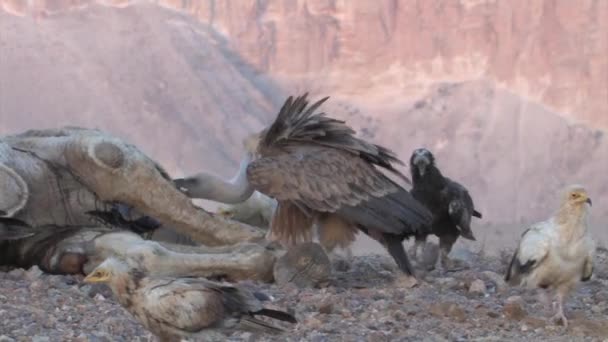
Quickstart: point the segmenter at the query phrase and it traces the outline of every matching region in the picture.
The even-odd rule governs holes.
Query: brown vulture
[[[412,277],[414,272],[402,244],[404,239],[429,231],[432,215],[424,206],[414,199],[410,193],[382,172],[381,168],[409,182],[405,176],[394,168],[393,164],[403,164],[389,149],[365,141],[356,137],[354,131],[342,121],[331,118],[316,110],[329,98],[324,98],[309,106],[306,94],[294,99],[290,96],[283,105],[273,123],[264,130],[245,139],[247,156],[241,163],[240,171],[229,183],[207,173],[200,173],[190,177],[175,180],[176,186],[193,198],[203,198],[225,203],[238,203],[247,199],[256,190],[278,201],[270,229],[270,237],[288,246],[312,240],[313,226],[317,226],[320,243],[329,251],[336,247],[346,248],[353,242],[359,230],[380,242],[395,260],[401,270]]]
[[[593,273],[593,261],[595,249],[595,243],[589,232],[588,220],[590,207],[592,203],[584,187],[577,185],[571,185],[563,193],[560,206],[556,214],[547,220],[534,224],[523,233],[521,239],[506,273],[505,279],[510,285],[544,289],[556,292],[557,306],[557,312],[552,320],[561,320],[565,327],[568,323],[563,310],[563,302],[565,298],[575,287],[581,281],[588,281]]]

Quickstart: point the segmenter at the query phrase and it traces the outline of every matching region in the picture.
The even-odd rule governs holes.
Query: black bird
[[[431,230],[434,235],[438,236],[440,243],[441,263],[444,268],[454,267],[448,255],[459,236],[474,241],[475,239],[470,227],[471,217],[482,218],[482,214],[475,209],[473,201],[466,188],[462,185],[443,175],[435,164],[435,158],[429,150],[424,148],[419,148],[414,151],[410,159],[410,169],[413,185],[411,192],[414,198],[423,204],[432,212],[434,219]],[[414,249],[412,253],[415,258],[419,248],[423,248],[428,234],[423,233],[416,236]]]

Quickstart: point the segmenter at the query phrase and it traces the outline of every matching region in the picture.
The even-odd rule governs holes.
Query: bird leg
[[[557,302],[557,312],[551,319],[551,321],[557,322],[561,321],[563,325],[567,328],[568,324],[568,321],[564,314],[563,307],[564,296],[562,293],[558,292],[556,296]]]
[[[544,289],[540,289],[539,294],[539,300],[545,308],[546,308],[550,311],[555,311],[556,309],[556,305],[553,300],[552,296],[550,294],[548,289],[546,290]]]
[[[439,237],[440,247],[440,256],[439,261],[442,268],[443,272],[450,271],[456,271],[462,269],[464,266],[449,258],[449,253],[451,252],[452,248],[458,237],[457,235],[444,235]]]
[[[424,249],[426,245],[426,236],[417,236],[416,235],[414,244],[411,249],[410,247],[409,253],[411,257],[414,261],[418,259],[418,252],[421,251],[421,253],[424,253]]]

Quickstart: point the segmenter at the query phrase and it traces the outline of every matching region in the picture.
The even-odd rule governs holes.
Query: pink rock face
[[[137,144],[177,176],[205,169],[224,175],[232,172],[241,153],[241,140],[271,121],[286,95],[310,91],[315,98],[332,95],[325,108],[331,115],[346,119],[365,137],[393,149],[406,161],[414,148],[425,145],[433,150],[446,174],[468,186],[484,215],[484,223],[514,223],[546,218],[556,208],[556,192],[567,183],[585,183],[594,198],[593,219],[608,220],[608,186],[604,176],[608,166],[608,37],[608,1],[529,0],[321,1],[190,1],[164,0],[134,4],[126,0],[102,1],[55,0],[33,1],[0,0],[0,134],[60,125],[81,125],[106,129]]]

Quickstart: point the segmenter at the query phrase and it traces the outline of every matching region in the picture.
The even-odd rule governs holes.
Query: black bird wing
[[[449,214],[452,221],[457,226],[460,231],[462,236],[471,240],[475,240],[475,239],[470,227],[472,217],[476,211],[475,210],[473,201],[469,193],[465,187],[458,183],[446,177],[445,176],[447,182],[444,191],[445,201],[449,204],[457,204],[454,206],[460,209],[453,211],[449,210]]]

